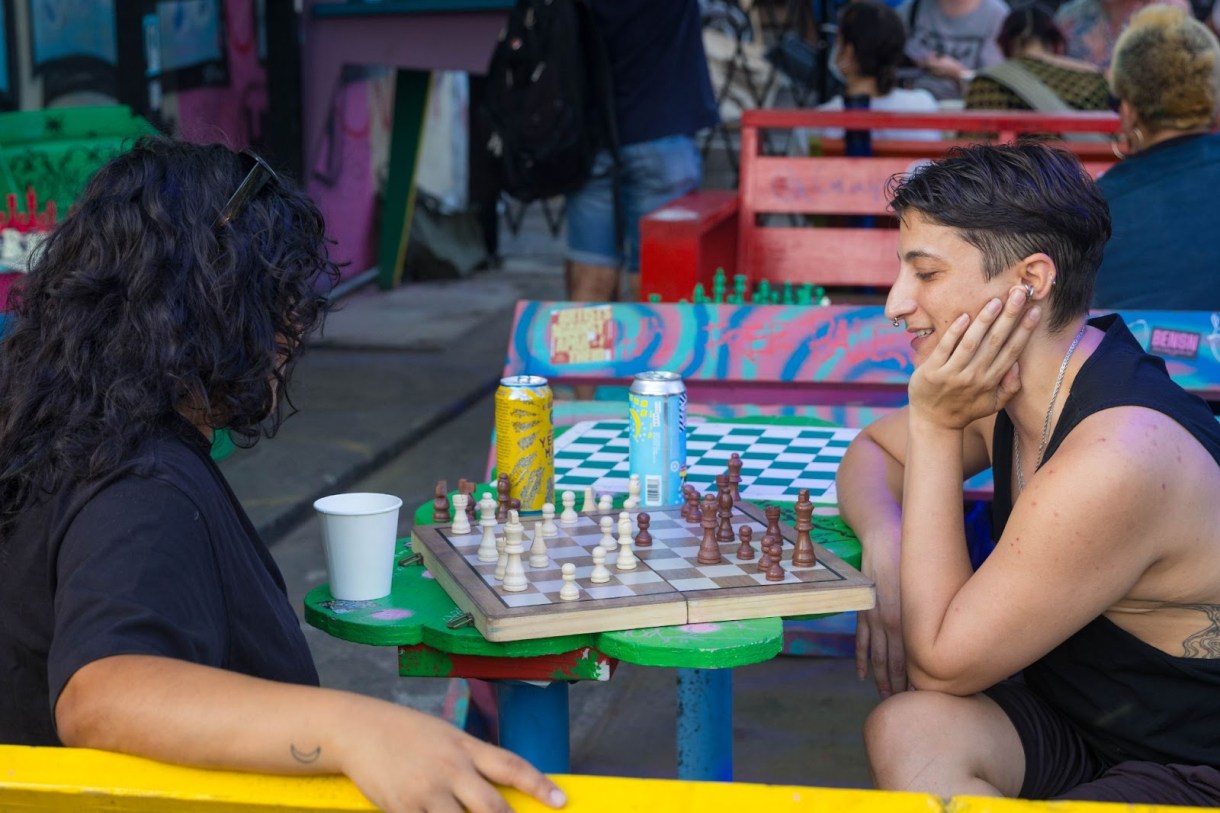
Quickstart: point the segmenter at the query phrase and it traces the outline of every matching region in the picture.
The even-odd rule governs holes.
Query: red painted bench
[[[869,157],[765,155],[764,131],[803,128],[874,129],[878,128],[933,129],[951,133],[991,133],[1000,141],[1010,141],[1024,133],[1039,133],[1108,135],[1118,131],[1118,117],[1108,113],[1043,114],[1028,112],[982,112],[901,114],[866,111],[754,110],[742,115],[740,190],[702,190],[686,195],[641,220],[641,298],[673,302],[690,298],[697,282],[710,291],[716,270],[722,267],[729,277],[742,273],[751,287],[759,282],[888,288],[895,274],[897,233],[894,229],[845,226],[797,227],[761,222],[769,215],[831,216],[856,215],[887,216],[886,182],[894,175],[909,171],[921,161],[938,157],[962,140],[874,142]],[[1116,162],[1105,142],[1080,140],[1059,142],[1078,154],[1095,177]],[[826,152],[842,152],[841,142],[826,142]]]

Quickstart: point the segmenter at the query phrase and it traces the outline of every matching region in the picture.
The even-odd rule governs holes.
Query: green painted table
[[[462,612],[421,564],[413,560],[408,540],[400,540],[391,595],[375,601],[351,602],[334,600],[325,584],[305,596],[305,621],[335,637],[363,644],[398,647],[400,675],[495,679],[502,744],[550,772],[568,772],[568,681],[609,679],[617,662],[678,669],[678,778],[727,781],[732,777],[732,668],[765,661],[779,654],[783,645],[783,621],[777,617],[738,621],[581,634],[502,643],[490,643],[472,626],[453,628],[448,624]],[[854,537],[836,517],[818,517],[817,542],[858,567],[859,547]],[[416,524],[432,523],[432,504],[426,504],[415,513]],[[481,485],[478,493],[495,488]]]

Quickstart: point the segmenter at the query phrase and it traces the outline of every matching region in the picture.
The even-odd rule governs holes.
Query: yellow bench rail
[[[0,746],[0,811],[107,811],[111,813],[160,813],[200,811],[207,813],[252,813],[271,810],[307,813],[369,811],[375,809],[347,778],[337,776],[287,777],[180,767],[112,753],[83,749]],[[1185,808],[1093,803],[1033,802],[960,797],[945,802],[927,794],[733,783],[729,784],[585,776],[555,776],[555,780],[569,796],[568,813],[714,813],[814,811],[841,813],[1130,813],[1172,813]],[[518,813],[541,813],[550,809],[515,791],[507,791],[508,799]]]

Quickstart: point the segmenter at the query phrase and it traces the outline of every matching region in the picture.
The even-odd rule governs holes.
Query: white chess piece
[[[621,537],[619,551],[616,564],[617,569],[622,570],[633,570],[637,567],[638,559],[634,554],[632,545],[633,541],[629,532],[627,536]]]
[[[549,538],[558,536],[559,532],[555,522],[555,505],[549,502],[544,504],[542,509],[543,523],[543,532],[544,536]]]
[[[451,531],[454,535],[463,535],[470,534],[472,530],[466,511],[469,499],[467,495],[458,493],[453,496],[454,516]]]
[[[630,545],[633,540],[632,531],[633,533],[633,523],[630,514],[626,510],[619,513],[618,524],[618,531],[619,537],[617,542],[621,545]]]
[[[599,541],[598,546],[608,551],[616,549],[617,543],[612,533],[613,525],[613,520],[608,516],[603,516],[600,520],[599,525],[602,535]]]
[[[609,512],[613,510],[613,497],[609,494],[602,494],[598,502],[597,509],[601,512]]]
[[[518,512],[511,509],[508,513],[508,520],[504,526],[505,538],[506,567],[501,586],[505,591],[512,592],[524,591],[527,587],[528,583],[522,561],[522,556],[524,552],[524,526],[519,520]]]
[[[605,565],[606,554],[606,550],[599,546],[595,546],[592,550],[592,558],[594,563],[594,567],[589,577],[590,582],[597,584],[605,583],[610,580],[611,573]]]
[[[581,594],[580,589],[575,580],[575,565],[569,562],[564,564],[561,569],[562,574],[563,584],[559,592],[559,599],[567,601],[578,600]]]
[[[560,516],[559,522],[564,525],[576,525],[579,521],[579,516],[575,510],[575,494],[571,491],[564,491],[562,497],[563,510]]]
[[[506,538],[503,536],[496,536],[497,562],[494,573],[495,578],[502,581],[507,570],[507,566],[508,562],[506,548]]]
[[[533,541],[529,553],[529,565],[534,568],[545,568],[549,566],[550,562],[546,545],[543,521],[536,521]]]
[[[593,489],[591,486],[586,486],[583,493],[582,510],[587,513],[590,513],[596,510],[596,502]]]
[[[639,474],[629,474],[628,496],[624,503],[623,507],[629,509],[638,508],[640,504],[641,486]]]
[[[479,522],[483,534],[476,555],[479,562],[494,562],[498,560],[497,544],[495,530],[497,523],[495,519],[495,502],[485,493],[483,498],[478,505],[480,510]]]

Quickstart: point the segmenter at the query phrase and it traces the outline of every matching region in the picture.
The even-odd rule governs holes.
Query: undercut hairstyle
[[[852,46],[859,71],[865,76],[876,79],[879,95],[888,94],[897,84],[897,69],[905,59],[904,50],[907,38],[902,19],[894,9],[876,0],[855,0],[844,7],[839,16],[838,31],[844,43]]]
[[[889,183],[890,206],[901,220],[915,212],[934,223],[956,229],[962,238],[981,252],[984,277],[990,280],[1032,254],[1045,253],[1053,260],[1057,273],[1048,301],[1048,328],[1056,333],[1089,309],[1096,274],[1112,229],[1108,206],[1097,186],[1074,155],[1041,142],[1021,141],[1004,145],[976,145],[951,149],[944,158],[923,166],[906,176],[895,176]]]
[[[1154,132],[1168,130],[1187,130],[1214,125],[1220,100],[1220,44],[1206,26],[1194,19],[1183,9],[1158,4],[1146,7],[1135,14],[1115,45],[1111,71],[1111,87],[1116,97],[1129,103],[1144,126]]]
[[[1062,54],[1067,45],[1064,36],[1054,21],[1052,12],[1037,3],[1030,3],[1012,10],[1004,20],[997,38],[997,42],[1005,58],[1012,58],[1034,43],[1038,43],[1052,53]]]
[[[192,423],[230,431],[236,444],[246,446],[275,433],[291,404],[289,379],[306,337],[321,327],[338,268],[329,258],[322,216],[310,198],[281,177],[272,177],[223,223],[220,214],[254,162],[220,145],[202,146],[159,137],[146,137],[102,167],[34,256],[29,274],[14,289],[10,326],[0,345],[0,541],[26,503],[71,481],[101,478],[129,457],[152,428],[188,416]]]

